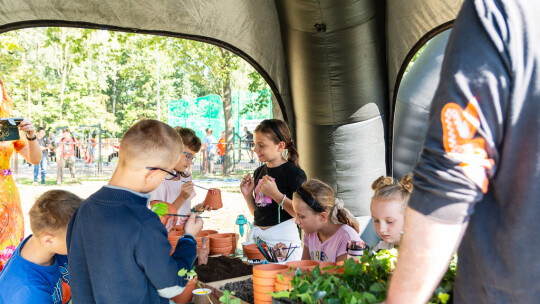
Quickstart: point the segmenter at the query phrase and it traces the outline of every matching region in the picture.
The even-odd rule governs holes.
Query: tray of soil
[[[224,256],[218,256],[216,257],[209,257],[207,265],[198,265],[195,267],[195,271],[197,274],[199,280],[206,283],[224,280],[227,279],[239,277],[252,274],[252,270],[253,266],[248,264],[237,258],[232,258]]]
[[[235,292],[235,297],[239,298],[244,301],[248,303],[254,303],[253,280],[250,278],[245,280],[226,283],[225,285],[220,287],[220,290],[227,290]]]

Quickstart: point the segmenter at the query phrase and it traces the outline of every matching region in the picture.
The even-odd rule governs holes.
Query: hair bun
[[[381,176],[375,180],[372,185],[372,189],[375,190],[376,190],[385,186],[391,185],[394,183],[393,178],[384,176]]]
[[[414,174],[410,173],[406,175],[401,179],[400,183],[403,189],[409,193],[411,193],[413,189],[413,175]]]

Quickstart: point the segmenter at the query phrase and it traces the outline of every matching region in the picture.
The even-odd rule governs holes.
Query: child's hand
[[[259,191],[266,196],[271,198],[275,201],[279,203],[281,203],[281,198],[282,200],[283,195],[279,190],[273,178],[267,175],[262,177],[262,181],[260,184]]]
[[[246,196],[253,195],[253,192],[255,188],[255,185],[253,180],[250,175],[251,174],[248,174],[244,176],[240,185],[240,188],[243,195]]]
[[[286,245],[283,243],[277,243],[274,247],[274,249],[276,253],[277,256],[280,257],[284,258],[286,257],[287,249],[287,245]]]
[[[200,218],[196,218],[197,214],[198,213],[190,213],[190,216],[186,222],[184,226],[184,230],[185,234],[190,234],[194,236],[195,237],[202,229],[204,224],[202,219]]]
[[[192,182],[190,181],[185,183],[184,183],[181,188],[181,191],[180,196],[185,200],[189,199],[193,193],[194,191],[194,186]]]

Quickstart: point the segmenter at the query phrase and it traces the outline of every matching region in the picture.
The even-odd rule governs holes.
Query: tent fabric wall
[[[53,1],[31,0],[0,0],[0,33],[12,29],[41,25],[66,25],[163,34],[205,41],[228,48],[248,60],[267,80],[280,101],[291,129],[296,133],[301,156],[301,163],[310,178],[319,178],[331,184],[355,215],[369,215],[369,186],[374,178],[385,173],[388,162],[387,153],[392,148],[387,141],[387,134],[391,120],[391,98],[400,68],[415,43],[429,31],[455,18],[462,0],[411,0],[389,1],[367,0],[297,0],[204,0],[65,0]]]
[[[436,36],[428,42],[424,50],[417,59],[409,71],[404,77],[399,88],[394,115],[394,119],[393,164],[393,176],[397,178],[401,178],[412,170],[416,163],[419,156],[427,129],[429,116],[429,111],[440,77],[440,72],[445,50],[451,31],[447,30]]]

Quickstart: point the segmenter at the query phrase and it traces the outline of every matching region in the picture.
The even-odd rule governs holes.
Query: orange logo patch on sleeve
[[[485,140],[482,138],[475,138],[477,130],[480,126],[479,111],[479,106],[476,99],[472,97],[464,111],[457,103],[449,103],[445,105],[441,112],[441,119],[443,130],[443,142],[446,153],[451,157],[459,161],[467,177],[480,187],[484,193],[487,192],[488,184],[488,180],[486,170],[492,168],[493,164],[493,160],[488,158],[488,155],[485,149]]]

